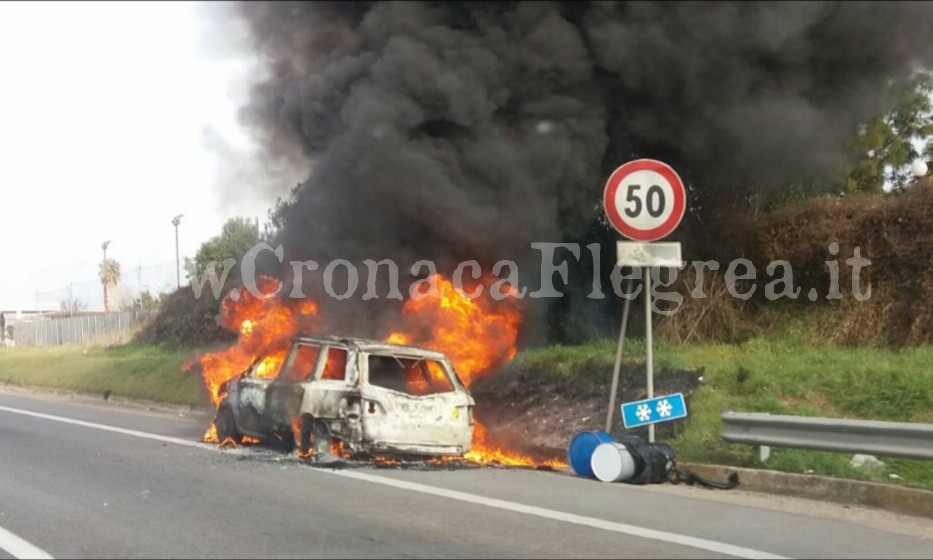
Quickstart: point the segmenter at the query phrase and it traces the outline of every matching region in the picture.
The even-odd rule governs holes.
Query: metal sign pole
[[[650,280],[650,267],[645,266],[643,270],[644,274],[645,311],[646,331],[646,376],[647,398],[650,399],[654,398],[653,373],[653,350],[652,327],[651,293]],[[649,443],[655,443],[655,428],[653,424],[649,426]]]
[[[663,162],[646,158],[641,158],[621,165],[609,176],[603,194],[603,205],[608,221],[617,231],[630,240],[617,242],[617,265],[641,268],[644,276],[646,340],[646,380],[647,400],[622,405],[623,423],[626,428],[649,425],[649,441],[653,443],[655,439],[654,423],[670,420],[672,405],[668,400],[660,399],[654,404],[651,271],[654,266],[682,268],[680,243],[655,243],[671,234],[679,225],[684,216],[686,208],[686,189],[681,179],[671,167]],[[620,371],[623,342],[621,336],[617,349],[610,410],[614,402],[618,376]],[[612,410],[607,418],[607,431],[611,429]],[[631,420],[627,408],[636,416]],[[652,412],[649,403],[656,407]],[[631,404],[638,405],[632,410]]]
[[[625,298],[618,342],[616,352],[610,396],[605,429],[605,433],[612,433],[612,425],[621,367],[624,345],[624,340],[626,332],[631,299]],[[629,279],[627,285],[627,293],[631,293],[633,280]]]

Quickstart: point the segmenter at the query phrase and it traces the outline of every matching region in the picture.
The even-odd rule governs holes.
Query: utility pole
[[[105,313],[109,313],[109,305],[108,282],[106,275],[107,263],[107,249],[110,243],[110,239],[101,244],[103,252],[103,258],[101,272],[101,280],[103,285],[104,299],[104,307]]]
[[[179,227],[183,214],[179,214],[173,218],[172,223],[175,228],[176,252],[176,267],[177,285],[177,289],[180,289],[180,263],[179,240]]]

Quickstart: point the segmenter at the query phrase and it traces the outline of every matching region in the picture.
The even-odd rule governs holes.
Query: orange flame
[[[540,467],[560,468],[567,467],[567,464],[557,459],[539,460],[532,457],[504,449],[488,441],[486,429],[481,423],[475,422],[472,449],[465,455],[465,459],[482,464],[497,464],[509,466]]]
[[[290,346],[291,340],[299,331],[310,331],[317,323],[317,304],[310,300],[301,300],[292,305],[284,304],[278,297],[258,298],[243,289],[230,294],[222,301],[220,322],[223,326],[239,334],[238,343],[225,350],[205,354],[185,364],[185,369],[190,370],[196,360],[201,366],[203,381],[214,406],[218,406],[222,400],[221,388],[223,384],[241,374],[258,359],[263,358],[252,374],[256,376],[270,378],[276,376]],[[262,294],[271,294],[282,286],[278,280],[263,276],[259,278],[257,285]]]
[[[464,292],[473,292],[477,287],[466,288],[462,291],[457,290],[453,283],[439,275],[427,279],[437,285],[438,297],[426,297],[408,300],[403,307],[403,319],[406,323],[401,330],[393,332],[386,338],[387,342],[399,344],[412,344],[443,352],[453,364],[460,378],[467,386],[471,385],[475,378],[492,372],[512,359],[517,352],[518,331],[521,321],[521,313],[517,299],[509,298],[495,303],[484,295],[472,300]]]
[[[219,438],[215,423],[211,423],[207,430],[203,436],[201,441],[204,443],[220,443]]]
[[[454,284],[437,274],[428,280],[436,283],[439,296],[408,300],[403,307],[403,316],[408,324],[406,329],[393,332],[386,338],[387,343],[412,344],[439,351],[448,356],[462,381],[469,387],[477,378],[490,374],[516,356],[518,332],[522,316],[517,299],[509,297],[497,303],[485,296],[470,299],[465,292],[473,293],[478,286],[464,287],[464,291],[458,291]],[[556,468],[567,466],[559,460],[540,461],[534,458],[504,449],[490,442],[485,427],[476,420],[471,451],[464,456],[468,460],[482,464],[497,464],[513,466],[545,466]],[[490,281],[487,279],[481,283],[488,292]],[[514,295],[514,289],[507,288],[506,294]]]

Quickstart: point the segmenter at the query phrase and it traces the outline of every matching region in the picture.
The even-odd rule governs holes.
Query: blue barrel
[[[603,443],[612,442],[613,440],[612,436],[605,432],[586,431],[578,433],[571,441],[568,451],[569,462],[572,469],[578,476],[590,478],[594,477],[594,473],[591,466],[591,458],[597,446]]]

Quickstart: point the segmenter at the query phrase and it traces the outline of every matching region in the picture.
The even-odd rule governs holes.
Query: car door
[[[290,350],[284,362],[280,362],[280,366],[271,371],[267,368],[261,377],[256,374],[256,366],[240,380],[238,394],[238,414],[241,430],[257,437],[265,437],[282,425],[290,422],[289,410],[300,407],[302,393],[300,383],[308,379],[314,374],[320,353],[320,347],[314,344],[296,343]]]
[[[267,393],[273,379],[255,377],[252,370],[239,380],[237,391],[237,419],[241,431],[256,437],[263,435],[266,431],[265,421]]]
[[[336,419],[345,415],[346,411],[341,408],[346,406],[347,397],[355,387],[357,381],[355,363],[355,353],[345,346],[334,344],[325,345],[322,351],[322,357],[315,372],[313,380],[305,385],[306,394],[303,403],[303,413],[307,413],[319,419]]]
[[[469,433],[469,407],[471,403],[469,396],[452,378],[451,372],[444,363],[417,356],[407,356],[364,354],[366,378],[362,391],[364,401],[363,422],[367,438],[389,444],[449,446],[463,444],[464,435]]]

